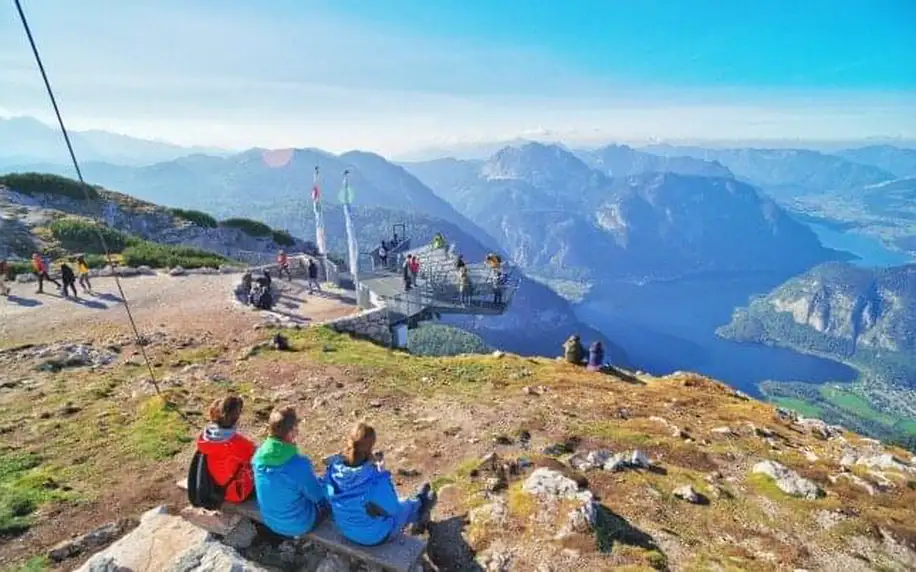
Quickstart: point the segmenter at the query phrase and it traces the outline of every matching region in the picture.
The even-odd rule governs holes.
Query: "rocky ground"
[[[42,305],[13,307],[4,300],[0,361],[0,567],[72,569],[132,527],[142,512],[165,503],[176,515],[187,501],[173,483],[184,475],[207,401],[233,390],[245,398],[243,429],[260,440],[269,411],[278,404],[295,403],[303,419],[299,446],[317,462],[339,449],[349,423],[362,418],[376,426],[388,466],[404,494],[429,479],[441,493],[430,534],[428,567],[443,570],[599,570],[617,568],[691,570],[904,570],[916,567],[916,461],[908,454],[812,419],[804,419],[750,399],[720,383],[685,372],[658,379],[624,372],[590,373],[548,358],[532,359],[503,355],[419,359],[317,328],[284,329],[292,348],[277,352],[268,343],[277,332],[261,314],[236,305],[227,294],[236,278],[216,275],[175,278],[164,276],[124,279],[162,394],[157,396],[117,304],[99,310],[50,296],[36,297]],[[248,569],[360,570],[365,568],[298,545],[260,542],[236,553],[202,536],[188,546],[187,570],[200,570],[203,562],[247,562]],[[293,293],[271,323],[352,312],[334,297],[314,298]],[[94,530],[102,531],[73,549],[67,540]],[[179,527],[180,518],[159,516],[155,526]]]

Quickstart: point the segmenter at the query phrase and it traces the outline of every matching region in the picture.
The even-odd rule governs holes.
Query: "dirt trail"
[[[173,334],[209,332],[218,336],[248,330],[263,319],[260,313],[238,303],[232,298],[232,289],[238,281],[238,275],[197,275],[178,277],[160,274],[120,279],[138,327],[141,332],[163,329]],[[36,283],[13,284],[10,298],[0,298],[0,348],[18,344],[71,340],[106,327],[125,333],[129,331],[128,321],[113,278],[98,278],[93,280],[94,294],[80,294],[79,299],[63,298],[53,284],[46,285],[44,294],[35,294]],[[319,322],[351,313],[355,310],[352,302],[336,294],[310,295],[300,282],[278,282],[282,294],[276,308],[279,313],[303,323]]]

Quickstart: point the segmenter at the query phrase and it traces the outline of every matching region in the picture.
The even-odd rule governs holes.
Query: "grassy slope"
[[[563,541],[549,541],[552,529],[530,518],[537,505],[512,482],[507,495],[510,517],[502,526],[477,526],[466,530],[473,549],[482,550],[502,538],[525,546],[517,563],[525,569],[525,555],[545,547],[553,554],[563,547],[581,551],[588,569],[621,566],[649,567],[668,562],[683,570],[717,565],[732,568],[812,567],[811,550],[846,550],[851,537],[878,526],[916,539],[916,530],[909,521],[916,491],[904,486],[877,499],[849,486],[830,484],[826,476],[837,472],[838,445],[793,433],[774,419],[772,406],[739,398],[725,385],[694,376],[626,382],[545,359],[481,356],[418,359],[318,329],[288,332],[296,352],[261,351],[244,360],[230,359],[235,349],[206,345],[182,348],[165,344],[149,348],[171,406],[144,390],[142,368],[123,362],[97,371],[73,370],[58,373],[14,372],[14,379],[27,376],[33,384],[0,392],[0,518],[9,536],[31,526],[26,543],[7,543],[0,555],[22,564],[50,544],[98,519],[128,516],[174,492],[171,483],[183,473],[192,448],[189,442],[202,422],[199,413],[210,399],[233,389],[246,397],[244,429],[262,439],[267,414],[275,404],[292,402],[305,412],[299,446],[316,460],[337,450],[349,421],[364,416],[377,427],[391,467],[415,467],[440,487],[454,484],[442,510],[458,513],[486,503],[482,481],[471,476],[477,459],[494,448],[493,437],[507,437],[514,445],[497,447],[503,457],[523,456],[550,467],[552,461],[536,454],[546,445],[575,435],[583,440],[581,448],[644,449],[666,472],[588,473],[589,485],[607,507],[597,540],[577,535]],[[826,499],[812,503],[788,498],[766,481],[748,474],[754,461],[775,456],[763,440],[742,429],[747,421],[770,427],[792,446],[780,447],[779,459],[832,491]],[[672,497],[672,489],[689,482],[706,495],[713,491],[705,476],[716,469],[725,474],[728,495],[706,507],[688,505]],[[827,532],[816,523],[818,511],[843,507],[859,514]],[[756,559],[746,542],[735,544],[733,539],[748,538],[773,556],[770,564]],[[634,541],[633,530],[668,540],[664,549]],[[689,432],[695,441],[684,441],[652,416],[661,416]],[[726,424],[740,432],[735,437],[718,441],[709,430]],[[522,447],[516,439],[522,429],[533,435],[530,447]],[[543,387],[539,396],[524,395],[522,386]],[[810,463],[798,451],[804,447],[821,459]],[[418,479],[398,478],[399,484],[412,487]]]

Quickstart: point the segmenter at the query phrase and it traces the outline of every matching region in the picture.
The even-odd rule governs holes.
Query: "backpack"
[[[197,450],[191,460],[187,482],[188,499],[192,506],[213,510],[218,510],[224,501],[226,487],[237,478],[241,465],[226,486],[217,485],[207,469],[206,455]]]

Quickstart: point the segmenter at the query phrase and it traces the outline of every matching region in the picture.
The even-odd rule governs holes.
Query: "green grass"
[[[193,439],[189,436],[187,425],[177,412],[159,397],[152,397],[140,407],[139,415],[130,428],[129,437],[130,442],[138,454],[147,459],[159,461],[169,459],[182,450]]]
[[[281,230],[273,230],[271,234],[273,241],[279,245],[284,246],[292,246],[295,244],[295,240],[289,232]]]
[[[24,563],[7,569],[7,572],[43,572],[50,569],[50,560],[45,556],[37,556],[30,559]]]
[[[814,417],[820,417],[823,413],[823,409],[811,403],[796,398],[784,397],[773,397],[770,401],[781,407],[795,411],[803,416]]]
[[[61,490],[59,485],[52,477],[53,472],[49,467],[43,466],[43,458],[33,453],[14,452],[0,455],[0,536],[14,536],[27,531],[32,522],[32,515],[38,507],[50,501],[63,499],[73,496]]]

